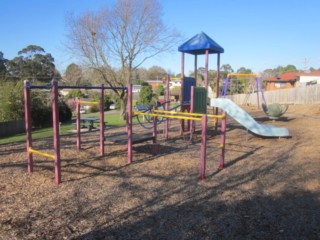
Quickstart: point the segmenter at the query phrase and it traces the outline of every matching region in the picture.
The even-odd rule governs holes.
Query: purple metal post
[[[165,106],[165,110],[168,111],[169,111],[170,97],[169,84],[170,80],[170,76],[168,75],[167,74],[166,81],[166,95],[165,102],[166,100]],[[164,123],[164,136],[167,141],[168,138],[169,126],[169,122],[167,118],[166,121]]]
[[[262,99],[265,105],[267,106],[266,101],[264,96],[264,92],[260,81],[258,77],[256,78],[257,86],[258,86],[257,89],[258,87],[257,91],[261,90],[259,91],[261,91]],[[259,107],[259,104],[258,105]]]
[[[30,84],[28,80],[25,80],[24,83],[24,103],[25,119],[26,139],[27,154],[28,168],[27,166],[28,173],[34,172],[33,171],[33,156],[31,152],[30,154],[29,148],[32,147],[32,124],[31,120],[30,97],[30,91],[28,88],[28,87]]]
[[[128,87],[128,99],[127,110],[126,121],[127,125],[128,143],[127,145],[128,149],[128,163],[132,163],[132,84],[129,84]]]
[[[54,151],[55,161],[54,159],[55,165],[55,179],[54,181],[56,185],[60,184],[61,182],[61,169],[60,148],[60,144],[59,123],[59,112],[58,91],[58,84],[57,80],[53,80],[52,83],[52,105],[53,121],[53,125],[54,145]]]
[[[258,78],[256,78],[256,86],[257,90],[256,88],[257,92],[257,101],[258,109],[260,109],[259,96],[259,87]]]
[[[228,88],[228,84],[230,79],[230,77],[227,77],[224,85],[222,91],[222,96],[225,97],[226,97],[227,92]]]
[[[100,156],[104,156],[104,84],[101,84],[100,95]]]
[[[78,98],[76,98],[76,125],[77,137],[76,141],[77,149],[79,152],[81,148],[81,141],[80,124],[80,99]]]
[[[207,140],[206,136],[207,126],[207,116],[205,113],[202,117],[202,137],[201,148],[200,165],[200,175],[199,179],[201,180],[205,179],[206,160],[206,144]]]
[[[220,155],[220,162],[219,169],[223,169],[224,167],[224,161],[225,149],[226,133],[226,120],[227,116],[225,112],[224,114],[224,118],[222,118],[221,125],[221,138]]]

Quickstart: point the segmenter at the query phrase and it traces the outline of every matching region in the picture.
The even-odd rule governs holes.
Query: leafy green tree
[[[252,72],[252,70],[250,69],[248,69],[244,67],[240,67],[237,71],[238,74],[251,74]]]
[[[50,82],[54,78],[59,78],[60,76],[59,72],[55,68],[54,62],[54,58],[49,53],[45,53],[44,49],[42,47],[34,45],[30,45],[18,52],[18,56],[13,59],[8,61],[8,66],[7,68],[10,79],[15,81],[28,79],[34,82],[38,81],[45,82]]]
[[[288,72],[297,72],[298,71],[296,67],[293,65],[288,65],[286,66],[281,69],[281,74]]]
[[[65,97],[65,99],[76,98],[76,97],[83,98],[85,97],[85,94],[82,93],[80,89],[73,89],[72,91],[71,89]]]
[[[7,69],[7,62],[8,60],[4,58],[4,56],[2,52],[0,50],[0,82],[5,80],[6,79]]]
[[[164,90],[165,92],[164,86],[162,84],[158,84],[160,85],[157,85],[156,90],[156,94],[159,96],[163,96],[164,94]]]
[[[16,83],[12,82],[5,82],[0,85],[0,120],[1,122],[10,121],[21,119],[22,119],[24,115],[23,104],[23,82],[21,81]]]
[[[148,69],[147,74],[148,79],[153,80],[161,80],[166,77],[167,73],[166,73],[165,69],[161,68],[163,67],[157,66],[153,66]]]
[[[233,73],[234,71],[230,64],[225,64],[221,66],[220,69],[220,78],[222,79],[226,79],[228,74]]]
[[[147,85],[148,86],[142,86],[142,87],[139,93],[139,104],[151,106],[152,105],[153,95],[152,89],[151,86]]]
[[[68,65],[68,66],[65,72],[66,81],[72,85],[80,85],[81,81],[83,77],[82,70],[77,64],[71,63],[73,64]]]

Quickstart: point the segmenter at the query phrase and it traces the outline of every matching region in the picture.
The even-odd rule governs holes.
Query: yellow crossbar
[[[153,113],[135,112],[133,112],[133,115],[140,115],[154,117],[170,118],[177,119],[188,120],[197,121],[201,121],[202,114],[195,113],[195,115],[199,116],[201,117],[189,116],[180,116],[183,115],[187,115],[185,114],[181,114],[181,112],[176,112],[174,116],[171,112],[168,112],[168,114],[172,114],[171,115],[167,115],[167,113],[161,114]],[[223,115],[207,115],[208,118],[225,118],[225,114],[221,114]]]
[[[153,112],[158,113],[168,114],[173,115],[185,115],[194,117],[195,116],[201,117],[205,114],[194,113],[184,112],[176,112],[161,110],[153,110]],[[207,114],[207,117],[210,118],[219,118],[221,119],[225,117],[225,114],[219,115],[217,115]]]
[[[159,117],[168,118],[177,119],[190,120],[199,121],[202,119],[200,118],[192,117],[178,116],[162,114],[147,113],[139,112],[133,112],[134,115],[141,115],[148,116]]]
[[[33,149],[30,147],[29,148],[29,152],[32,153],[38,154],[49,158],[55,159],[55,156],[51,154],[44,153],[40,151]]]
[[[257,74],[239,74],[234,73],[226,75],[229,77],[236,76],[243,77],[247,76],[256,77],[259,75]]]
[[[81,104],[99,104],[99,102],[95,102],[83,101],[77,101]]]

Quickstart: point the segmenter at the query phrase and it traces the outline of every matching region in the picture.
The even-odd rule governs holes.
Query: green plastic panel
[[[206,113],[207,105],[206,107],[207,99],[207,93],[205,88],[203,87],[195,87],[194,90],[194,113],[199,113],[204,114]]]

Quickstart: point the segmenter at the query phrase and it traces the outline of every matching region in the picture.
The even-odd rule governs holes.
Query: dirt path
[[[269,121],[261,111],[245,107],[261,123],[287,127],[292,135],[290,139],[266,139],[253,136],[231,119],[228,119],[226,166],[222,171],[218,171],[219,159],[218,150],[219,136],[209,134],[207,157],[207,179],[199,182],[200,136],[196,136],[195,144],[190,145],[186,139],[178,136],[178,131],[172,131],[168,142],[160,141],[159,156],[149,155],[150,145],[142,144],[135,146],[134,164],[128,165],[125,145],[114,145],[111,141],[106,144],[107,157],[98,157],[99,149],[98,132],[82,135],[83,149],[79,154],[75,149],[75,136],[64,137],[61,141],[62,151],[62,184],[58,187],[53,184],[53,162],[40,156],[35,156],[35,172],[29,176],[26,172],[26,156],[24,144],[0,145],[0,239],[320,239],[320,106],[291,105],[284,118],[275,122]],[[49,139],[34,142],[35,148],[50,151],[53,142]],[[107,133],[113,136],[119,129]]]

